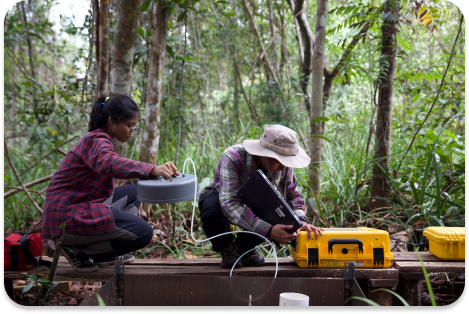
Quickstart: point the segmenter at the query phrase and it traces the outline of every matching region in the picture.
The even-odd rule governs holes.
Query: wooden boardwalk
[[[355,279],[367,282],[370,291],[379,288],[396,289],[408,300],[411,305],[421,305],[421,301],[423,273],[420,262],[415,252],[400,252],[394,253],[394,262],[392,267],[384,269],[355,269]],[[137,259],[132,263],[125,266],[125,275],[196,276],[230,276],[230,269],[221,269],[220,264],[221,259],[217,258],[210,259]],[[344,272],[342,268],[335,269],[331,268],[309,268],[305,269],[299,268],[291,258],[278,258],[278,278],[343,278]],[[106,282],[114,276],[114,266],[100,267],[98,271],[91,273],[76,273],[65,258],[60,257],[56,275],[56,281],[95,281]],[[435,272],[465,273],[465,262],[444,262],[428,252],[419,253],[428,273]],[[268,258],[264,267],[245,267],[233,270],[233,276],[254,277],[274,277],[275,271],[275,259]],[[5,284],[14,279],[26,279],[31,273],[43,277],[47,276],[48,268],[40,267],[25,271],[4,271]],[[383,305],[390,305],[391,295],[385,292],[377,292],[369,295],[369,299],[373,299]],[[45,256],[45,260],[52,260]]]

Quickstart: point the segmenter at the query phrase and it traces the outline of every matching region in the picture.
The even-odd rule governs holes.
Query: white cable
[[[187,161],[191,161],[193,167],[195,179],[195,186],[194,197],[193,210],[191,222],[191,238],[196,242],[200,243],[205,242],[217,237],[229,234],[242,233],[248,233],[256,235],[262,238],[269,243],[260,247],[272,246],[274,253],[276,264],[276,266],[274,278],[278,277],[277,276],[278,268],[278,259],[275,247],[268,239],[261,235],[250,231],[240,231],[228,232],[220,234],[204,240],[195,240],[193,233],[193,228],[195,212],[195,207],[197,195],[197,190],[198,184],[196,174],[195,164],[191,158],[187,158],[184,163],[183,168],[183,173],[185,173],[185,166]],[[233,270],[240,259],[246,254],[251,251],[256,249],[256,247],[241,255],[236,261],[231,269],[230,276],[232,275]]]

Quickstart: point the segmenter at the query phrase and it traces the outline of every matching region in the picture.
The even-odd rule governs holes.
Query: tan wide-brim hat
[[[308,166],[311,160],[303,148],[298,145],[299,138],[297,133],[291,129],[281,125],[269,125],[265,127],[263,134],[259,140],[244,140],[243,145],[247,152],[253,155],[274,158],[287,167],[294,168],[303,168]]]

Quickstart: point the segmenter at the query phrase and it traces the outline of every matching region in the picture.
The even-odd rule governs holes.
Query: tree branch
[[[28,188],[35,185],[45,182],[46,182],[52,179],[53,175],[49,175],[49,176],[44,177],[30,182],[23,185],[25,186],[16,187],[12,187],[13,190],[8,192],[4,194],[4,199],[21,191],[25,189],[23,188]]]
[[[20,174],[20,176],[22,176],[35,167],[37,164],[50,155],[54,152],[56,151],[60,153],[65,156],[66,154],[65,152],[59,149],[61,147],[65,145],[73,140],[79,136],[74,136],[74,137],[67,141],[62,144],[51,151],[34,164]]]
[[[27,196],[33,204],[35,208],[39,211],[42,216],[43,212],[43,211],[34,200],[31,196],[26,188],[23,184],[19,175],[11,160],[10,154],[9,152],[6,138],[4,136],[4,146],[6,155],[8,162],[21,186]]]
[[[250,10],[246,0],[243,0],[244,6],[249,17],[250,18],[252,27],[255,33],[263,51],[265,51],[265,48],[260,35],[259,30],[258,30],[253,17],[251,10]],[[264,60],[275,82],[278,87],[281,94],[283,95],[283,91],[279,83],[275,72],[267,55],[265,55],[262,59]],[[282,111],[284,111],[283,109],[282,107]]]

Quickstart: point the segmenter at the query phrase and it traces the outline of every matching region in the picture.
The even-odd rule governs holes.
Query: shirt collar
[[[254,173],[258,168],[255,160],[255,156],[251,155],[250,153],[246,152],[247,153],[246,160],[246,168],[248,176],[249,177],[254,174]]]

